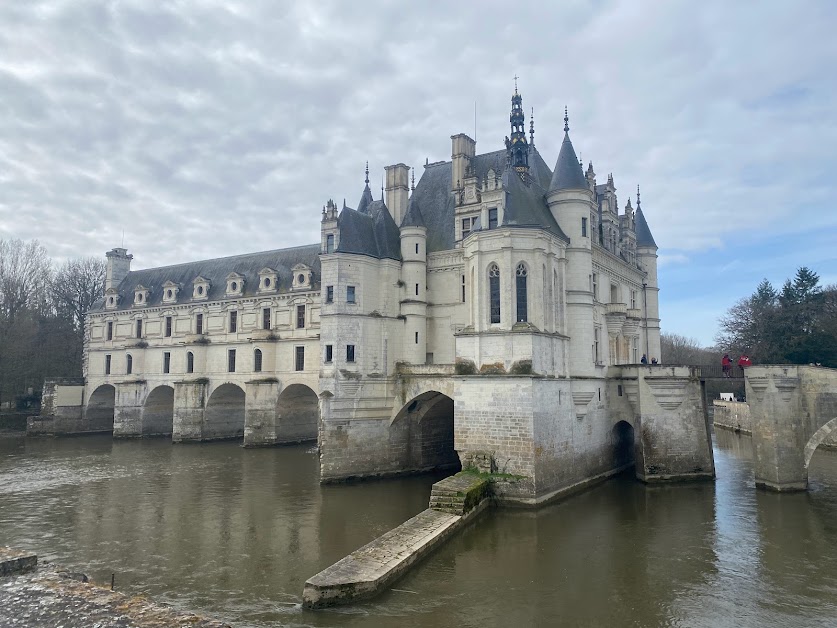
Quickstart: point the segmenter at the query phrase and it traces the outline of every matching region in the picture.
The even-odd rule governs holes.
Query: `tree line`
[[[793,278],[787,279],[779,290],[766,279],[759,284],[753,294],[738,301],[721,317],[715,347],[701,347],[696,340],[675,334],[661,334],[661,348],[663,360],[668,363],[695,364],[718,364],[721,355],[728,352],[734,363],[741,354],[748,354],[754,363],[769,364],[818,364],[837,369],[837,285],[821,286],[819,276],[808,267],[800,267]]]
[[[0,239],[0,409],[4,409],[26,398],[30,390],[39,395],[45,377],[81,377],[84,342],[84,321],[87,311],[104,292],[106,264],[104,259],[92,257],[66,260],[63,264],[56,264],[37,240]]]

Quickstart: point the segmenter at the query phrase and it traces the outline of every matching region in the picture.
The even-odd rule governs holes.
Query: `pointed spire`
[[[534,111],[532,106],[531,110],[530,121],[530,143],[532,148],[534,148],[535,144],[534,136],[535,132],[534,127]]]
[[[637,186],[637,210],[638,212],[641,208],[640,189],[639,183]]]
[[[365,186],[363,190],[362,195],[357,207],[357,212],[366,213],[368,207],[373,201],[371,190],[369,186],[369,171],[368,162],[367,160],[365,172]]]
[[[347,206],[345,197],[344,196],[343,203],[343,207],[342,207],[344,210]]]
[[[412,167],[411,172],[411,192],[415,192],[415,169],[416,168]]]
[[[567,109],[565,106],[565,135],[553,173],[549,189],[550,192],[560,190],[576,189],[589,190],[589,186],[584,174],[582,164],[577,157],[568,133],[569,129]]]
[[[369,164],[367,159],[366,163],[365,172],[365,183],[368,187],[369,181]]]
[[[522,97],[517,90],[517,78],[515,75],[515,92],[511,100],[512,104],[510,116],[511,133],[510,138],[506,138],[507,158],[507,163],[521,172],[527,170],[529,165],[528,160],[529,146],[526,137],[525,120],[525,116],[522,106]]]
[[[383,202],[384,198],[384,194],[385,186],[384,175],[382,175],[381,186],[381,199]]]

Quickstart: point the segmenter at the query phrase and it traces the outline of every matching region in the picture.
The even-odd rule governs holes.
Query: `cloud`
[[[641,183],[644,210],[661,250],[661,264],[690,271],[698,287],[712,280],[694,264],[727,256],[726,248],[792,231],[836,232],[837,215],[834,211],[837,125],[832,105],[837,95],[837,46],[831,32],[837,9],[829,3],[762,2],[757,10],[724,2],[668,2],[649,7],[633,2],[516,3],[461,4],[364,2],[282,3],[255,0],[154,3],[142,1],[42,0],[0,4],[0,190],[0,237],[39,238],[54,257],[68,257],[103,252],[124,240],[142,267],[318,241],[319,210],[328,198],[358,202],[366,159],[372,169],[373,191],[385,165],[401,161],[413,166],[450,157],[449,135],[475,130],[481,152],[500,149],[507,129],[513,75],[518,75],[525,108],[535,107],[536,144],[549,163],[555,159],[563,134],[563,105],[569,105],[571,133],[577,152],[593,163],[600,180],[613,172],[622,205]],[[747,263],[774,256],[776,251],[760,251]],[[802,255],[804,248],[785,251],[792,257]]]

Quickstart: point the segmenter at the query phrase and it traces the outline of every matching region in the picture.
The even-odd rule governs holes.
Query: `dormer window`
[[[134,306],[143,306],[147,305],[150,292],[148,289],[141,285],[137,285],[134,290]]]
[[[226,296],[240,296],[243,294],[244,282],[244,276],[232,271],[226,278]]]
[[[266,292],[275,292],[278,287],[278,274],[276,270],[266,267],[259,272],[259,286],[258,291],[263,293]]]
[[[119,295],[116,289],[110,287],[105,293],[105,309],[110,310],[117,309],[119,302]]]
[[[310,268],[302,264],[297,264],[292,269],[293,276],[292,289],[296,290],[311,289],[311,284],[312,272]]]
[[[200,276],[193,280],[193,293],[192,300],[207,300],[211,283],[206,279]]]
[[[163,303],[176,303],[181,286],[178,284],[171,281],[167,281],[163,284],[163,288],[162,299]]]

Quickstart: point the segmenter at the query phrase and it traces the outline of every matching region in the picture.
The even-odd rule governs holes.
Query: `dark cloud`
[[[834,230],[837,220],[828,207],[835,195],[835,40],[830,30],[837,16],[830,3],[760,2],[758,9],[724,2],[626,2],[524,3],[256,2],[43,1],[0,3],[0,237],[39,238],[55,257],[104,252],[124,239],[140,267],[317,241],[320,208],[329,197],[357,203],[367,158],[376,195],[383,166],[400,161],[414,165],[450,157],[449,135],[473,131],[476,101],[479,150],[499,149],[507,130],[512,78],[517,72],[526,108],[535,107],[536,144],[550,162],[556,157],[562,134],[564,104],[569,105],[574,146],[602,179],[613,171],[622,204],[643,184],[643,205],[666,263],[678,264],[744,233],[777,233],[803,217],[807,227]]]

